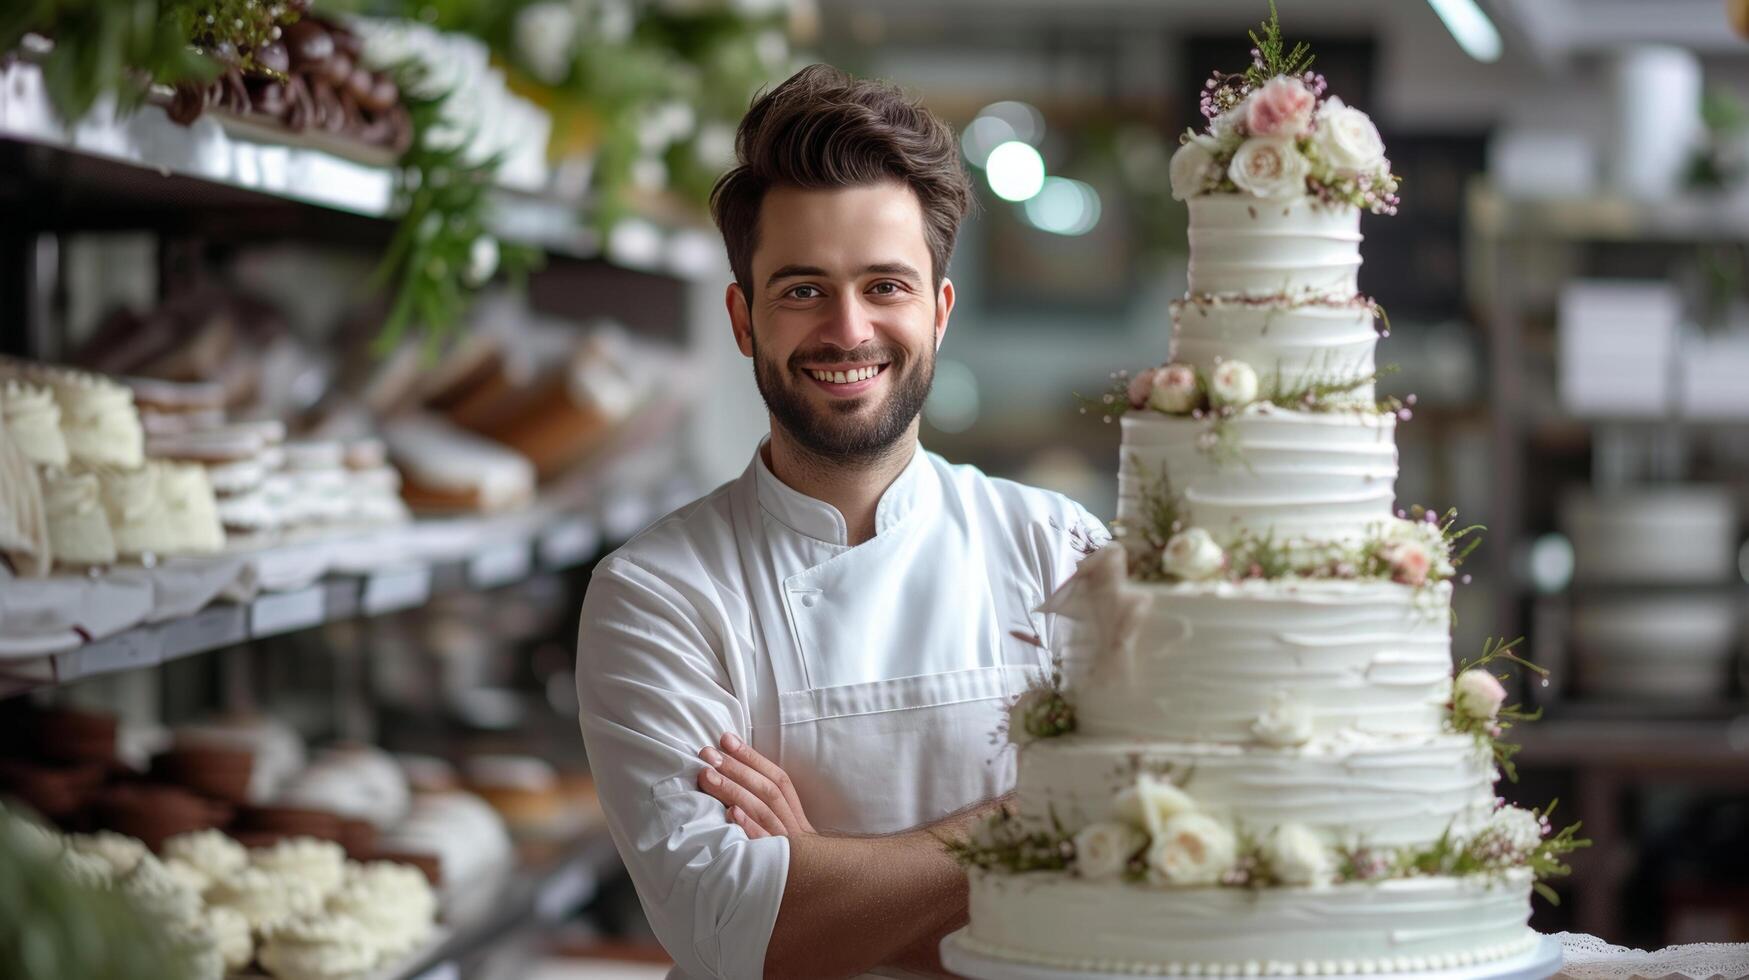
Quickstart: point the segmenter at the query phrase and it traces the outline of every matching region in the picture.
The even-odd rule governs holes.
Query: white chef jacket
[[[670,977],[760,977],[788,872],[787,838],[749,839],[697,785],[699,750],[732,730],[788,772],[811,822],[822,832],[888,833],[916,827],[1012,788],[1014,761],[996,736],[1006,703],[1048,666],[1059,624],[1036,607],[1070,575],[1081,555],[1076,541],[1105,539],[1103,527],[1070,499],[949,463],[920,449],[877,504],[875,537],[852,548],[838,509],[780,483],[763,460],[763,445],[742,477],[658,521],[597,565],[583,603],[576,676],[583,736],[609,827],[655,933],[678,965]]]

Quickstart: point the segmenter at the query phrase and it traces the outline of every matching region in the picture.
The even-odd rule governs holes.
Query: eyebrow
[[[909,264],[895,261],[871,264],[860,270],[860,275],[876,274],[893,276],[906,279],[914,284],[922,282],[920,273]],[[815,266],[792,264],[777,269],[767,280],[768,287],[784,279],[804,277],[826,277],[830,275],[825,269]]]

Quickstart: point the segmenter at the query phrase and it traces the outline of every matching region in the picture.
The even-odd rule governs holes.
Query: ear
[[[950,279],[944,279],[936,297],[935,310],[935,321],[934,328],[936,349],[939,350],[945,335],[955,299],[954,287]]]
[[[743,355],[750,358],[753,354],[752,326],[749,307],[746,297],[738,283],[732,283],[726,288],[725,303],[737,346]]]

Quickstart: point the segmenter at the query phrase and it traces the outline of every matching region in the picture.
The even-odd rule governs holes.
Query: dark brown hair
[[[752,296],[751,260],[759,239],[759,217],[765,193],[772,187],[823,189],[860,186],[896,179],[910,187],[920,202],[935,289],[940,289],[961,221],[973,204],[970,182],[960,161],[952,129],[889,82],[854,78],[830,65],[815,64],[802,69],[776,88],[757,97],[739,125],[736,140],[737,166],[718,179],[710,199],[713,218],[721,231],[736,280]]]

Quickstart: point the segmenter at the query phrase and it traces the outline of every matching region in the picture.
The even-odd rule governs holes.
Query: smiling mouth
[[[889,364],[878,364],[843,370],[803,369],[806,374],[815,380],[823,383],[844,385],[855,384],[872,379],[885,371]]]

